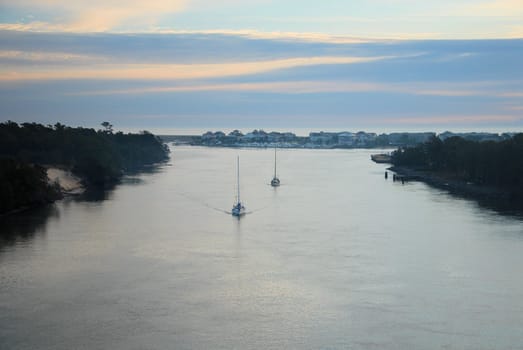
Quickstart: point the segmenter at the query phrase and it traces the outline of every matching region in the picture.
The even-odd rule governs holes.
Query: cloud
[[[36,22],[18,26],[21,28],[60,29],[65,31],[82,32],[98,32],[107,31],[124,24],[142,25],[145,24],[151,25],[157,22],[160,17],[183,10],[187,4],[188,0],[150,0],[146,1],[138,0],[101,0],[79,1],[57,0],[19,0],[14,4],[10,4],[11,7],[17,7],[23,9],[38,9],[56,13],[60,19],[58,23]]]
[[[484,1],[473,5],[469,5],[466,9],[466,13],[470,16],[504,16],[508,17],[523,16],[523,8],[521,0],[497,0],[493,1]]]
[[[446,0],[431,2],[373,0],[357,3],[339,1],[335,6],[329,3],[306,3],[296,0],[277,1],[273,0],[222,0],[218,1],[208,0],[94,0],[90,1],[44,0],[3,1],[2,10],[6,9],[0,28],[20,30],[72,32],[136,32],[167,31],[173,29],[199,29],[226,33],[230,30],[243,31],[252,36],[290,37],[296,39],[347,43],[346,42],[377,40],[397,40],[455,38],[459,35],[469,38],[504,37],[517,37],[510,28],[519,24],[523,18],[523,7],[520,0],[492,0],[466,1],[465,5]],[[251,27],[260,31],[243,30]]]
[[[73,93],[73,95],[101,95],[124,94],[140,94],[159,93],[192,92],[219,91],[254,92],[288,94],[330,93],[331,92],[363,92],[382,91],[386,89],[392,89],[381,84],[369,83],[348,82],[318,81],[280,81],[278,82],[262,82],[240,83],[206,84],[193,84],[177,86],[159,86],[114,90],[107,90],[89,91],[77,93]]]
[[[517,25],[511,27],[508,36],[510,38],[523,38],[523,25]]]
[[[190,30],[177,30],[170,28],[161,27],[152,25],[145,30],[141,29],[139,34],[161,34],[184,35],[188,34],[199,35],[228,35],[253,39],[261,39],[291,41],[297,41],[338,44],[364,43],[371,42],[397,40],[401,40],[409,38],[414,39],[425,39],[438,37],[437,33],[398,34],[388,35],[381,37],[358,37],[346,35],[338,35],[315,32],[264,31],[249,29],[240,29],[236,30],[226,29]],[[73,22],[75,23],[62,24],[40,21],[33,21],[25,23],[0,23],[0,30],[7,31],[50,32],[78,33],[95,32],[103,32],[111,28],[91,22],[83,21]],[[114,33],[135,33],[135,30],[115,30]]]
[[[0,30],[5,31],[19,31],[42,32],[66,32],[70,29],[68,27],[62,24],[55,24],[47,22],[41,21],[33,21],[28,23],[0,23]]]
[[[456,83],[425,83],[421,82],[399,83],[388,83],[334,80],[330,81],[316,81],[282,81],[260,82],[230,83],[217,83],[211,84],[204,82],[187,82],[174,86],[161,85],[119,89],[101,89],[76,92],[67,92],[66,95],[132,95],[178,93],[211,92],[238,92],[284,94],[288,95],[307,94],[353,93],[379,93],[442,97],[478,97],[501,98],[518,98],[523,96],[523,92],[499,92],[501,83],[489,82],[482,82],[470,84]]]
[[[300,32],[278,31],[262,31],[249,29],[237,30],[222,29],[208,30],[176,30],[157,27],[159,28],[152,28],[150,32],[160,34],[201,34],[205,35],[209,34],[218,35],[228,35],[248,38],[253,39],[284,40],[282,41],[297,41],[338,44],[348,44],[374,42],[380,41],[391,40],[393,37],[377,38],[357,37],[345,35],[338,35],[314,32]]]
[[[313,42],[314,43],[345,44],[380,42],[387,42],[405,40],[419,40],[438,39],[442,37],[442,34],[438,32],[418,32],[414,33],[402,32],[390,32],[380,35],[355,36],[314,32],[272,31],[263,31],[251,29],[215,29],[193,30],[173,29],[154,25],[154,21],[143,19],[142,22],[147,22],[149,25],[138,30],[134,29],[117,29],[115,21],[108,21],[108,17],[114,17],[108,14],[91,17],[86,16],[73,22],[61,23],[54,23],[42,21],[33,21],[25,23],[0,23],[0,30],[11,31],[46,32],[81,33],[98,32],[129,33],[152,34],[167,34],[182,35],[186,34],[209,35],[230,35],[254,39],[265,39],[272,40]],[[515,37],[513,32],[507,37]]]
[[[145,80],[179,80],[248,75],[288,68],[318,65],[351,64],[377,61],[394,58],[393,56],[360,57],[328,57],[304,57],[273,60],[227,63],[205,64],[129,64],[118,65],[114,64],[109,65],[103,64],[90,67],[73,69],[69,68],[58,69],[32,68],[28,70],[0,70],[0,81],[43,80],[90,79]]]
[[[182,125],[246,125],[253,126],[261,120],[280,125],[348,125],[360,121],[362,125],[369,125],[380,118],[382,125],[429,125],[428,121],[419,121],[418,115],[436,125],[474,124],[523,125],[523,120],[517,119],[523,88],[523,68],[521,58],[521,40],[403,41],[379,41],[363,43],[348,42],[340,43],[320,35],[304,36],[285,33],[261,33],[254,31],[203,32],[189,31],[173,34],[55,33],[0,31],[0,118],[21,121],[64,122],[81,125],[92,119],[120,120],[119,125],[142,125],[147,129],[152,121],[150,115],[166,115],[164,126]]]
[[[40,63],[45,62],[58,62],[62,63],[73,62],[89,62],[89,63],[106,60],[101,56],[79,54],[75,53],[59,52],[32,51],[10,50],[0,50],[0,61],[6,61],[4,60],[14,61],[18,63],[23,62],[36,62]]]
[[[507,92],[500,94],[502,97],[517,98],[523,98],[523,91],[510,91],[512,92]]]
[[[412,40],[435,39],[441,37],[441,33],[429,32],[406,33],[396,32],[392,32],[377,36],[372,36],[358,37],[346,35],[339,35],[322,33],[306,32],[264,32],[252,30],[238,30],[234,31],[230,30],[216,30],[211,32],[223,34],[243,35],[250,38],[294,40],[340,44],[342,44],[376,42],[382,42],[400,40]]]

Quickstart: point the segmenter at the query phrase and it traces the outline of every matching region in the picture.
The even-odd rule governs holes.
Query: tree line
[[[414,147],[402,147],[392,153],[392,163],[396,166],[412,167],[439,173],[446,176],[480,185],[486,185],[509,189],[512,193],[523,194],[523,132],[501,142],[488,141],[481,142],[466,140],[460,137],[451,137],[443,141],[436,137],[432,138],[427,142]]]
[[[47,178],[46,169],[38,165],[23,163],[13,159],[0,159],[0,214],[16,209],[44,204],[62,198],[62,194],[58,185],[48,183]]]
[[[59,123],[47,126],[35,123],[26,123],[20,124],[9,121],[0,124],[0,197],[2,201],[10,204],[3,205],[0,211],[5,211],[21,206],[21,202],[32,203],[29,193],[43,193],[51,190],[43,184],[47,180],[44,167],[51,165],[67,168],[84,180],[85,185],[99,187],[116,182],[127,171],[136,170],[144,166],[164,161],[168,158],[168,148],[159,138],[148,132],[137,134],[114,133],[109,123],[104,123],[101,130],[79,127],[69,127]],[[6,201],[14,196],[18,198]]]

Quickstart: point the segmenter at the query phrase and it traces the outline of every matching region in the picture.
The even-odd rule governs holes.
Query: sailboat
[[[234,216],[239,217],[245,214],[246,210],[240,199],[240,192],[239,173],[240,175],[239,168],[239,157],[238,155],[237,162],[237,200],[236,202],[233,206],[231,213]]]
[[[276,167],[276,149],[275,147],[274,158],[274,176],[272,180],[271,181],[271,186],[276,187],[280,186],[280,181],[278,177],[277,178]]]

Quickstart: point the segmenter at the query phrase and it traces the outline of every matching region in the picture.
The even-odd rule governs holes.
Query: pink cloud
[[[376,61],[394,58],[387,56],[365,57],[344,57],[328,56],[326,57],[303,57],[274,60],[208,64],[129,64],[125,65],[103,64],[78,69],[66,68],[61,69],[40,67],[26,69],[18,68],[18,70],[8,69],[0,70],[0,81],[47,80],[88,79],[113,79],[120,80],[141,79],[160,80],[195,79],[245,75],[266,72],[281,69],[315,65],[338,64],[351,64]]]

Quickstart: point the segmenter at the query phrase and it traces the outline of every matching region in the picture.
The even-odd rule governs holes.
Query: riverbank
[[[68,127],[58,123],[52,127],[34,123],[19,124],[12,122],[0,123],[0,213],[5,213],[24,208],[52,202],[66,194],[79,194],[86,190],[108,189],[118,183],[125,174],[169,160],[169,149],[158,137],[146,131],[136,134],[125,134],[121,132],[114,132],[106,123],[102,123],[105,129],[97,130],[79,127]]]
[[[412,181],[420,181],[432,186],[466,198],[474,199],[491,207],[500,208],[504,210],[510,210],[523,211],[523,197],[510,189],[472,183],[460,179],[446,174],[429,171],[424,169],[401,166],[391,166],[388,169],[407,182]]]
[[[85,190],[84,186],[81,179],[75,175],[69,170],[64,169],[56,167],[49,167],[46,171],[49,184],[57,184],[64,195],[75,195],[82,194]]]
[[[4,215],[21,211],[33,207],[48,204],[63,197],[58,184],[54,182],[49,181],[45,168],[36,164],[25,163],[14,159],[4,159],[0,158],[0,215]]]
[[[393,152],[391,161],[396,171],[408,178],[418,178],[434,186],[446,189],[452,192],[488,201],[494,200],[504,207],[510,210],[515,209],[521,212],[523,207],[523,179],[521,175],[523,167],[523,133],[515,134],[512,138],[497,142],[482,142],[472,141],[457,137],[453,137],[443,140],[432,138],[429,142],[413,147],[403,147]]]

